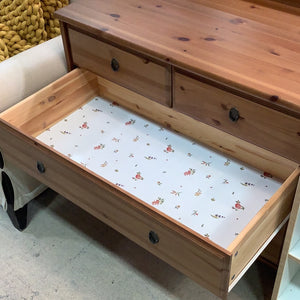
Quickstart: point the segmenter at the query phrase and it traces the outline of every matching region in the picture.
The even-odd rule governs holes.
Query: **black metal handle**
[[[111,60],[111,66],[112,70],[116,72],[117,71],[119,70],[120,66],[118,61],[114,58]]]
[[[150,231],[149,234],[149,239],[151,243],[155,244],[159,242],[159,238],[157,234],[153,231]]]
[[[231,121],[236,122],[238,121],[239,117],[240,117],[239,112],[236,108],[231,108],[229,111],[229,117]]]
[[[46,170],[44,164],[42,162],[38,161],[37,162],[37,168],[40,173],[45,173]]]

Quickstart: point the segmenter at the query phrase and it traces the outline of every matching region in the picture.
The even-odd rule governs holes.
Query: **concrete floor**
[[[177,299],[184,300],[203,299],[208,300],[219,299],[182,274],[144,250],[115,231],[52,191],[48,190],[29,204],[30,220],[29,226],[22,233],[15,230],[5,212],[0,207],[0,299],[32,299],[36,300],[43,299],[84,299],[123,300]],[[275,275],[274,270],[267,267],[257,261],[250,269],[232,291],[229,295],[228,300],[269,299],[271,294]]]

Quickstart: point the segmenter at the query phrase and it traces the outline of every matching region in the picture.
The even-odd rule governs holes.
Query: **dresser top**
[[[300,8],[274,4],[273,7],[262,5],[271,1],[213,0],[104,0],[100,1],[94,0],[77,1],[55,13],[60,20],[88,32],[93,35],[110,41],[128,49],[134,50],[163,61],[176,67],[204,76],[228,86],[255,95],[263,104],[277,108],[298,117],[300,113]]]

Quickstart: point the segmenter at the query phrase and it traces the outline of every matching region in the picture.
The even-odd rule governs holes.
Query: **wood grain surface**
[[[166,64],[163,66],[154,62],[147,58],[138,56],[127,52],[102,41],[96,39],[72,29],[69,29],[68,32],[73,62],[76,65],[89,70],[110,80],[128,88],[162,104],[170,106],[171,102],[171,72],[170,67]],[[118,64],[118,70],[113,70],[111,64],[114,59]]]
[[[174,75],[174,99],[173,108],[178,111],[185,113],[207,124],[265,148],[276,153],[300,163],[300,138],[299,134],[300,124],[300,119],[282,113],[256,103],[250,101],[201,81],[197,80],[176,72]],[[231,109],[235,109],[239,112],[239,117],[237,121],[231,121],[229,114]]]
[[[57,15],[62,21],[123,46],[157,58],[185,70],[197,73],[257,96],[263,104],[269,105],[299,117],[300,113],[299,105],[300,100],[300,20],[297,7],[293,7],[296,13],[280,10],[276,6],[264,5],[264,0],[255,2],[238,0],[215,1],[201,0],[196,1],[166,0],[157,1],[153,0],[142,1],[138,0],[120,0],[100,1],[91,0],[87,1],[78,1],[58,11]]]

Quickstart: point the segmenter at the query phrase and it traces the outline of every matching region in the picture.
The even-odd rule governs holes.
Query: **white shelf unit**
[[[272,297],[272,300],[295,300],[300,299],[300,180],[299,180],[292,209],[285,239],[281,257],[277,274]]]

